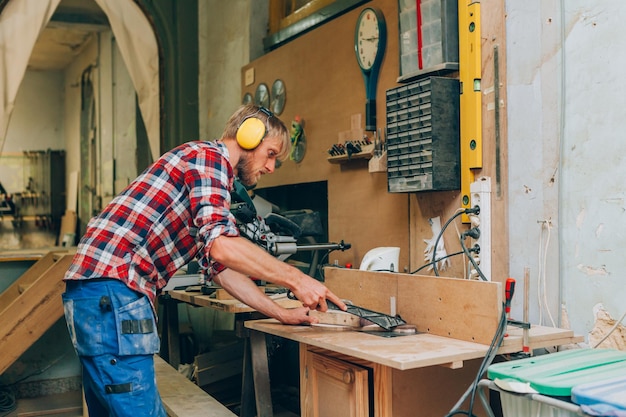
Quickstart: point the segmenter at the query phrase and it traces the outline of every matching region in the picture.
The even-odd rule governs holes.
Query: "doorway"
[[[157,31],[147,16],[151,12],[138,1],[126,0],[45,0],[37,2],[24,2],[12,0],[0,0],[0,18],[3,22],[0,43],[14,42],[18,39],[31,39],[31,44],[24,42],[23,49],[33,51],[29,57],[21,50],[19,58],[23,60],[21,76],[15,68],[20,65],[14,56],[4,56],[2,70],[10,76],[8,84],[0,87],[10,99],[2,105],[2,122],[0,126],[8,132],[0,143],[0,157],[18,154],[26,146],[44,149],[59,148],[67,150],[67,209],[79,213],[78,237],[82,233],[89,218],[117,193],[147,165],[161,153],[163,109],[160,92],[162,87],[161,60],[164,55],[158,44],[168,37],[157,38]],[[54,73],[54,81],[64,83],[55,107],[63,107],[62,122],[39,127],[43,134],[34,135],[24,130],[24,124],[37,124],[37,118],[32,116],[33,105],[24,99],[17,100],[22,81],[29,82],[28,73]],[[9,124],[9,118],[25,106],[30,107],[30,122]],[[15,177],[12,183],[6,184],[13,192],[19,192],[26,179],[4,173],[0,168],[0,178]],[[5,22],[16,22],[14,26],[27,27],[39,32],[25,36],[9,36],[24,31]],[[88,76],[72,77],[71,68],[82,64],[84,68],[78,69]],[[131,84],[124,91],[133,93],[125,96],[117,85]],[[137,152],[137,141],[148,147],[145,151]],[[41,28],[33,25],[32,21],[41,21]],[[116,170],[116,159],[123,159]]]

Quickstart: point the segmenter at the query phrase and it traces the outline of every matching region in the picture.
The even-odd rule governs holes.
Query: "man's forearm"
[[[284,262],[280,261],[255,244],[242,237],[228,237],[224,236],[216,239],[212,246],[210,254],[211,258],[243,274],[289,288],[293,288],[298,283],[293,281],[300,275],[300,271],[296,268]]]
[[[231,295],[255,310],[267,316],[280,320],[285,310],[264,294],[259,287],[248,277],[231,269],[226,269],[218,275],[213,278],[215,282],[231,294]]]

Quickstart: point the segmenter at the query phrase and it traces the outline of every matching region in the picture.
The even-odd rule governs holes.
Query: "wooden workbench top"
[[[488,345],[466,341],[424,333],[394,337],[385,337],[355,330],[338,330],[315,326],[297,326],[283,325],[272,319],[246,321],[245,326],[251,329],[281,337],[375,363],[402,370],[438,365],[454,368],[461,367],[463,361],[484,357],[488,350]],[[535,348],[579,342],[582,338],[574,336],[571,330],[548,328],[534,325],[530,332],[530,345]],[[498,352],[509,353],[523,350],[521,333],[513,335],[513,329]]]
[[[190,292],[183,290],[173,290],[168,292],[168,293],[172,298],[192,305],[212,308],[214,309],[231,313],[239,313],[254,312],[255,310],[247,305],[235,299],[220,300],[213,298],[208,295],[204,295],[199,292]],[[274,298],[274,301],[285,308],[296,308],[302,306],[300,301],[288,299],[285,294],[281,294],[281,298]]]

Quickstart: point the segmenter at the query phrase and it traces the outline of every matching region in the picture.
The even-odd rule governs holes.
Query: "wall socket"
[[[470,207],[480,206],[480,213],[477,215],[470,215],[470,223],[472,223],[472,217],[477,217],[480,234],[478,239],[473,240],[472,245],[478,244],[480,248],[480,254],[473,254],[478,265],[483,274],[488,281],[492,281],[491,272],[492,261],[491,256],[492,251],[491,234],[491,181],[489,177],[480,177],[470,184],[470,196],[471,202]],[[481,279],[470,261],[470,268],[469,279]],[[470,225],[475,228],[475,223]]]

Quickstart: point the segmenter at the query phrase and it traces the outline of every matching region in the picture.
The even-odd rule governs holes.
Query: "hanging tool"
[[[512,300],[514,294],[516,281],[512,278],[507,278],[505,285],[505,310],[507,317],[507,319],[510,319],[511,300]]]
[[[516,281],[512,278],[508,278],[505,283],[505,312],[507,316],[507,323],[514,326],[519,327],[523,329],[530,329],[530,324],[524,321],[510,320],[511,301],[515,291],[515,287]],[[509,336],[506,333],[505,336]]]
[[[510,315],[511,301],[514,294],[515,286],[515,280],[512,278],[507,278],[505,285],[505,312],[508,324],[511,324]],[[504,337],[508,337],[508,333],[506,333]]]

